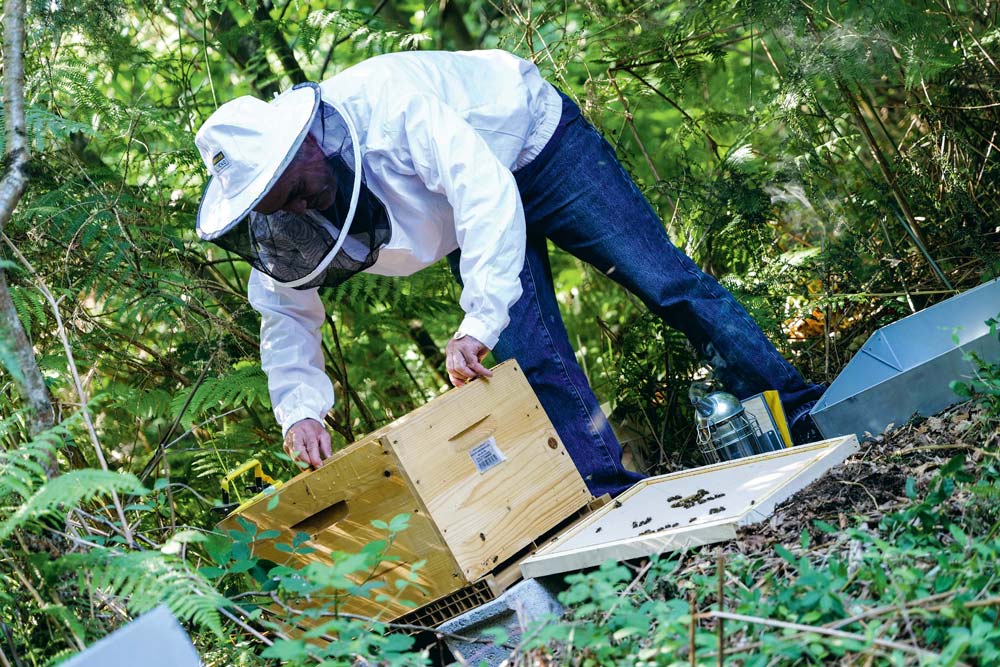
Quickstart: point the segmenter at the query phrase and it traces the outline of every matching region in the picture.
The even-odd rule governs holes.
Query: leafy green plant
[[[861,518],[846,530],[819,520],[793,544],[779,544],[752,557],[730,553],[723,561],[725,599],[718,599],[719,562],[696,553],[660,557],[639,568],[609,561],[593,571],[566,576],[567,589],[559,597],[568,610],[562,620],[542,619],[528,631],[520,649],[525,656],[543,654],[564,665],[715,665],[720,644],[714,612],[721,609],[734,617],[725,621],[723,640],[729,662],[756,667],[775,665],[850,664],[860,653],[875,657],[873,664],[899,665],[938,664],[991,664],[998,654],[998,588],[992,564],[1000,552],[995,511],[988,507],[998,476],[996,465],[971,466],[962,455],[951,458],[921,490],[912,479],[905,487],[908,502],[873,525]],[[970,511],[965,498],[970,493],[983,497],[983,507]],[[919,642],[893,641],[905,632],[918,632]],[[978,521],[983,509],[993,519],[984,528]]]
[[[136,615],[146,612],[159,604],[166,604],[179,620],[196,624],[211,631],[220,639],[226,637],[219,611],[234,605],[206,579],[193,569],[183,560],[162,552],[151,550],[124,552],[109,548],[82,554],[68,554],[52,566],[63,573],[77,574],[79,588],[118,597],[127,601],[129,612]]]
[[[303,567],[264,561],[253,553],[256,542],[276,539],[281,533],[273,530],[259,532],[255,524],[241,517],[236,518],[240,529],[229,529],[225,537],[210,538],[205,545],[216,564],[200,568],[201,573],[216,582],[221,589],[237,591],[241,588],[239,580],[248,576],[260,590],[250,597],[260,601],[247,608],[266,625],[278,631],[280,638],[261,653],[263,657],[280,658],[294,664],[352,665],[359,655],[386,665],[426,664],[425,656],[413,651],[415,641],[408,635],[387,633],[389,625],[378,619],[343,614],[340,609],[346,596],[368,597],[378,601],[388,601],[410,586],[416,586],[422,562],[409,564],[407,576],[389,582],[375,575],[385,564],[399,560],[390,552],[395,537],[408,527],[408,515],[401,514],[387,522],[374,520],[372,526],[386,532],[385,538],[368,543],[357,553],[332,552],[324,562],[314,561]],[[317,550],[307,545],[310,535],[297,533],[290,544],[277,542],[274,549],[290,555],[309,555]],[[288,627],[302,628],[290,636],[285,635]]]
[[[956,394],[965,399],[972,399],[982,404],[986,410],[989,419],[993,424],[1000,423],[1000,362],[990,361],[974,352],[969,352],[963,357],[975,366],[975,375],[969,382],[953,381],[950,386]],[[986,321],[990,337],[994,337],[1000,340],[1000,329],[998,329],[998,319],[992,318]]]
[[[255,559],[253,537],[214,536],[219,477],[249,458],[259,458],[276,477],[297,472],[281,451],[257,354],[259,320],[245,299],[249,267],[194,237],[193,222],[205,176],[191,133],[220,102],[245,93],[267,98],[298,81],[322,79],[369,56],[408,48],[505,48],[532,59],[605,134],[662,218],[672,240],[735,293],[780,348],[813,380],[831,380],[873,329],[1000,272],[995,210],[1000,209],[1000,171],[993,133],[1000,122],[1000,63],[992,6],[984,2],[808,3],[774,0],[683,2],[355,3],[243,3],[215,0],[177,2],[31,2],[26,54],[27,134],[33,152],[29,189],[4,231],[3,253],[16,246],[37,273],[3,259],[12,299],[52,396],[59,426],[34,438],[21,396],[0,376],[0,661],[43,666],[72,653],[163,599],[186,621],[207,663],[257,667],[278,660],[337,665],[355,661],[419,664],[425,658],[383,622],[332,616],[347,592],[393,596],[395,584],[376,586],[366,577],[383,544],[302,572]],[[724,604],[731,611],[794,623],[842,623],[859,609],[901,608],[906,611],[844,624],[845,639],[727,620],[733,646],[758,645],[728,657],[748,666],[825,664],[861,652],[878,664],[916,664],[922,657],[872,642],[916,634],[941,663],[995,663],[995,607],[970,605],[995,597],[996,487],[997,367],[979,360],[979,375],[961,391],[981,402],[989,419],[976,425],[968,481],[955,469],[933,484],[898,490],[908,506],[875,521],[845,517],[846,529],[827,525],[767,556],[727,557],[726,571],[737,587]],[[326,365],[339,398],[331,416],[338,448],[408,412],[447,388],[440,350],[460,322],[459,291],[443,264],[404,280],[362,275],[322,297],[330,315],[321,333]],[[702,368],[691,348],[613,283],[553,248],[552,269],[571,341],[599,397],[653,441],[651,461],[676,466],[698,462],[691,443],[686,384]],[[524,645],[551,651],[565,664],[689,664],[689,632],[694,621],[696,661],[714,665],[714,619],[699,616],[715,605],[713,576],[667,557],[633,586],[634,572],[614,566],[579,576],[567,594],[570,623],[553,624]],[[267,658],[259,635],[273,594],[288,605],[284,620],[306,613],[335,639],[327,653],[309,641],[277,638]],[[84,431],[65,347],[36,281],[43,279],[56,299],[94,415],[94,438],[110,466],[100,471],[95,447],[76,447]],[[105,501],[109,490],[132,495],[123,503],[124,520]],[[296,607],[302,594],[322,600],[319,605]],[[0,341],[0,363],[12,359],[6,339]],[[52,462],[64,475],[49,480]],[[299,537],[287,549],[309,548]]]

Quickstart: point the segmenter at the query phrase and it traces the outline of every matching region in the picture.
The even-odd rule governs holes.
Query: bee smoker
[[[723,392],[705,393],[702,386],[692,385],[689,396],[695,410],[697,441],[700,450],[708,464],[732,460],[752,455],[762,450],[759,440],[762,432],[755,417],[749,413],[734,395]]]

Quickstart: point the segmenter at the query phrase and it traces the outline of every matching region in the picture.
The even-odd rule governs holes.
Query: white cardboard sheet
[[[735,538],[737,528],[769,518],[776,506],[858,450],[857,438],[852,435],[647,479],[640,482],[521,564],[522,575],[527,578],[559,573],[597,565],[610,558],[620,560],[647,556]]]

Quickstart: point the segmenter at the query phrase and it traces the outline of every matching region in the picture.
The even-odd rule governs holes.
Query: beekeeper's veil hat
[[[198,236],[235,253],[282,286],[300,288],[335,285],[376,262],[379,248],[389,240],[390,226],[384,205],[365,187],[358,136],[349,117],[332,104],[322,101],[319,86],[305,83],[286,92],[269,103],[248,95],[223,104],[199,129],[195,141],[210,175],[196,219]],[[311,134],[322,151],[330,185],[336,190],[333,204],[321,211],[310,209],[300,214],[284,210],[266,215],[253,210],[294,160],[307,136]]]

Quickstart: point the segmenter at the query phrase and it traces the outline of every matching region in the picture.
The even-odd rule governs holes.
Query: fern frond
[[[46,142],[51,139],[53,144],[63,143],[71,139],[74,134],[93,136],[95,132],[92,126],[81,122],[65,118],[39,106],[28,105],[25,110],[26,131],[34,151],[39,152],[46,150]],[[0,132],[6,132],[4,115],[0,115]],[[0,111],[4,104],[0,101]]]
[[[65,557],[62,564],[88,573],[88,577],[82,582],[84,586],[103,593],[126,598],[129,611],[134,614],[141,614],[160,604],[166,604],[179,620],[195,623],[211,630],[220,638],[223,634],[219,611],[232,603],[184,561],[157,551],[140,551],[124,553],[106,549],[98,549],[85,554],[75,554]]]
[[[31,497],[46,480],[46,467],[55,454],[61,442],[61,437],[65,432],[65,423],[14,449],[0,452],[0,501],[5,499],[15,494],[19,500],[9,502],[13,513],[18,503]],[[5,433],[12,418],[0,423],[0,433]]]
[[[188,402],[188,397],[194,392],[184,416],[185,420],[190,420],[199,415],[215,412],[223,412],[234,407],[251,407],[255,404],[266,407],[270,406],[267,388],[267,378],[257,362],[241,362],[235,366],[233,372],[221,377],[208,378],[198,386],[177,394],[170,403],[171,414],[176,417]]]
[[[196,454],[191,464],[191,469],[194,478],[199,479],[209,478],[210,479],[217,479],[223,476],[226,472],[219,461],[218,454],[210,448]]]
[[[5,410],[10,409],[8,415],[0,419],[0,438],[3,438],[19,431],[23,427],[23,422],[27,419],[29,411],[28,407],[22,407],[18,409],[12,409],[12,405],[1,403],[0,404]],[[3,457],[6,452],[0,452],[0,475],[2,475]]]
[[[63,508],[75,507],[96,497],[109,494],[113,491],[141,495],[147,492],[133,474],[91,469],[81,469],[69,472],[54,478],[43,485],[33,494],[8,518],[0,526],[0,540],[5,539],[16,529],[28,522],[56,512]],[[38,473],[37,464],[33,462],[33,472]]]
[[[10,286],[10,294],[16,310],[29,338],[33,337],[33,332],[37,330],[45,330],[45,325],[48,319],[47,305],[42,294],[36,289],[17,286]]]
[[[57,65],[48,72],[49,82],[57,90],[74,100],[79,111],[85,111],[93,113],[112,126],[122,127],[127,125],[130,119],[130,110],[119,101],[105,94],[93,84],[92,75],[86,68],[73,65]]]

